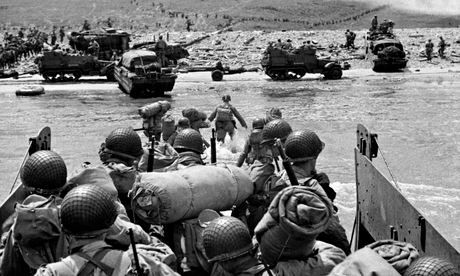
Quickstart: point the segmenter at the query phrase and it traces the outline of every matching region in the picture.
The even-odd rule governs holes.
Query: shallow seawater
[[[297,81],[275,82],[260,74],[248,74],[233,76],[225,76],[223,82],[211,82],[209,74],[180,75],[172,94],[164,99],[171,101],[173,114],[179,116],[183,108],[195,107],[210,114],[226,93],[232,95],[232,102],[250,126],[253,119],[263,116],[270,107],[278,107],[295,130],[307,128],[316,131],[326,145],[318,160],[317,168],[328,174],[338,194],[337,203],[341,220],[350,231],[354,218],[355,196],[354,147],[356,143],[356,124],[361,123],[379,135],[378,143],[391,171],[405,194],[456,247],[460,249],[460,233],[458,229],[460,218],[460,131],[460,79],[458,73],[429,74],[386,74],[361,77],[348,77],[335,81],[325,81],[315,76]],[[67,162],[70,175],[83,161],[98,162],[98,148],[112,129],[122,126],[141,127],[141,122],[136,108],[160,99],[132,99],[118,90],[116,84],[96,81],[81,82],[73,83],[45,85],[46,94],[38,97],[16,97],[13,92],[19,84],[12,82],[0,83],[0,184],[1,197],[5,198],[16,176],[26,150],[28,137],[33,136],[42,126],[50,126],[52,131],[52,146]],[[235,139],[218,146],[218,160],[225,162],[235,162],[249,131],[239,127]],[[387,167],[379,157],[375,162],[384,173],[389,176]],[[205,138],[210,139],[210,129],[201,131]]]

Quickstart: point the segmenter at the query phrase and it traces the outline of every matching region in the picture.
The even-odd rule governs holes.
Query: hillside
[[[194,24],[191,30],[198,31],[212,31],[231,24],[234,30],[304,30],[327,29],[359,29],[368,28],[370,21],[374,14],[378,14],[380,19],[391,18],[399,28],[440,27],[455,27],[460,25],[460,16],[445,16],[405,12],[388,5],[381,5],[343,0],[292,0],[288,1],[270,0],[166,0],[54,0],[2,0],[0,4],[0,21],[4,29],[32,24],[49,29],[54,25],[63,26],[73,29],[81,25],[83,19],[88,19],[92,27],[103,26],[105,21],[110,16],[116,27],[137,31],[148,30],[162,30],[177,31],[185,29],[185,15],[189,17]]]

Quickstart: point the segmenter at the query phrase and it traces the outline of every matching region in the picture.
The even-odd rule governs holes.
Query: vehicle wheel
[[[213,81],[222,81],[224,73],[220,70],[213,70],[211,76]]]
[[[74,78],[75,81],[77,81],[81,78],[82,74],[80,71],[74,71],[72,74]]]
[[[266,72],[268,76],[269,76],[274,80],[285,80],[287,76],[285,71],[270,70]]]
[[[328,79],[340,79],[342,76],[342,72],[341,68],[337,67],[333,67],[324,73],[325,78]]]
[[[109,68],[106,73],[106,77],[108,81],[116,81],[114,74],[114,70],[113,68]]]

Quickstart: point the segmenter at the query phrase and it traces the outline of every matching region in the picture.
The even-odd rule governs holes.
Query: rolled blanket
[[[393,240],[380,240],[366,246],[371,248],[383,258],[397,270],[400,274],[404,274],[404,273],[412,262],[416,260],[419,256],[418,250],[411,244],[406,242],[402,242]]]
[[[279,192],[271,203],[268,211],[256,227],[255,232],[263,258],[268,265],[273,265],[282,260],[292,260],[290,259],[304,260],[312,255],[312,251],[317,235],[322,232],[328,227],[330,219],[333,213],[332,204],[323,191],[305,186],[290,186]]]

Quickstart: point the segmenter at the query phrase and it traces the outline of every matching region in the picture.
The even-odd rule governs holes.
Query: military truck
[[[265,51],[262,58],[261,63],[264,72],[274,80],[300,79],[307,73],[322,73],[326,79],[340,79],[342,76],[342,66],[336,61],[328,59],[321,59],[316,57],[316,49],[313,47],[303,47],[290,50],[282,49],[277,47],[269,46]]]
[[[368,50],[371,55],[371,59],[373,63],[373,70],[377,72],[389,72],[404,69],[407,65],[408,60],[405,54],[402,43],[396,38],[382,38],[382,39],[369,42]]]
[[[90,55],[72,54],[59,50],[55,50],[53,51],[47,51],[40,55],[35,60],[35,62],[38,66],[39,72],[46,81],[55,81],[78,80],[82,75],[95,76],[106,76],[107,80],[115,82],[114,73],[115,62],[111,61],[98,60],[95,56]]]
[[[91,40],[94,39],[99,45],[99,50],[97,56],[98,60],[110,60],[114,52],[118,55],[120,55],[126,51],[129,50],[130,34],[124,31],[108,28],[109,29],[91,30],[79,32],[71,32],[68,34],[69,44],[73,49],[86,53],[90,44]]]
[[[162,68],[158,58],[155,52],[146,50],[132,50],[123,54],[122,58],[114,68],[114,75],[119,85],[119,88],[124,92],[135,98],[142,97],[150,97],[163,96],[165,91],[170,91],[173,89],[177,75],[172,72],[171,68]]]
[[[177,65],[177,61],[180,59],[185,58],[189,56],[189,53],[186,48],[181,45],[182,44],[174,44],[168,43],[168,44],[165,50],[165,56],[167,59],[166,64]],[[133,45],[131,49],[144,49],[152,51],[155,51],[155,48],[156,42],[146,42],[140,43]]]

